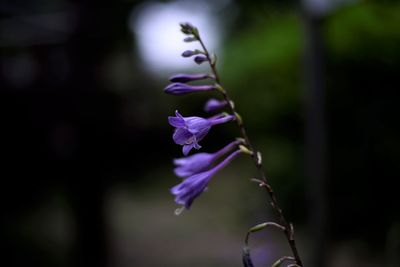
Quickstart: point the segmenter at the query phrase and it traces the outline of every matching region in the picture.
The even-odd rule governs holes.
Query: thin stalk
[[[278,202],[274,192],[271,186],[268,181],[269,179],[263,167],[262,162],[259,158],[256,151],[249,138],[244,125],[242,119],[239,114],[236,110],[232,100],[225,89],[221,86],[220,78],[216,66],[216,60],[210,56],[210,55],[199,34],[196,35],[196,36],[202,47],[204,54],[207,58],[212,71],[215,77],[215,81],[219,87],[218,88],[227,102],[230,110],[236,118],[235,120],[242,136],[245,140],[245,144],[252,153],[251,156],[256,167],[261,177],[260,186],[266,188],[271,201],[271,206],[276,212],[279,218],[280,223],[285,227],[284,233],[291,249],[297,265],[303,266],[302,262],[295,243],[293,228],[292,224],[288,223],[283,214],[282,210],[278,204]]]

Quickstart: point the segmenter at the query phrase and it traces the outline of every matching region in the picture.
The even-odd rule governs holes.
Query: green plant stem
[[[215,81],[220,87],[220,92],[222,93],[224,100],[226,100],[232,113],[236,118],[236,122],[238,126],[242,136],[245,141],[245,145],[253,152],[251,156],[256,167],[261,177],[260,186],[266,188],[271,201],[271,206],[276,212],[279,218],[280,223],[285,227],[284,233],[291,249],[297,265],[303,266],[301,259],[296,246],[293,230],[293,226],[287,222],[279,205],[274,192],[271,186],[268,181],[268,178],[266,172],[263,167],[261,160],[259,160],[257,153],[252,144],[249,138],[244,125],[242,119],[238,114],[233,103],[234,103],[228,94],[226,90],[222,87],[218,73],[216,67],[216,60],[211,57],[207,49],[199,35],[196,36],[202,47],[210,65],[212,72],[215,77]]]

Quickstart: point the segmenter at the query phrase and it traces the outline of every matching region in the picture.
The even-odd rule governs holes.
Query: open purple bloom
[[[183,154],[186,155],[189,153],[192,148],[199,149],[202,147],[197,143],[200,141],[207,135],[212,126],[230,121],[235,119],[235,117],[231,115],[221,116],[215,116],[211,118],[207,119],[199,117],[184,117],[180,115],[178,111],[176,111],[176,117],[169,117],[169,123],[176,128],[173,135],[173,139],[175,143],[183,146]]]
[[[208,185],[213,175],[217,172],[223,168],[228,164],[237,156],[242,152],[238,150],[230,155],[223,161],[213,168],[207,171],[195,174],[185,179],[179,184],[171,188],[171,192],[175,197],[175,202],[180,205],[183,205],[187,209],[189,209],[194,200],[203,192]]]
[[[175,83],[179,82],[180,83],[185,83],[193,81],[201,80],[209,78],[214,78],[214,76],[210,74],[202,73],[200,74],[176,74],[170,77],[170,81]]]
[[[182,95],[194,92],[205,91],[214,90],[216,86],[212,85],[189,85],[184,83],[176,82],[178,83],[173,83],[167,86],[164,90],[164,92],[165,92],[172,95]]]
[[[213,163],[219,158],[225,154],[230,151],[240,143],[240,141],[233,141],[220,150],[214,153],[198,153],[187,157],[179,158],[174,160],[174,164],[177,166],[174,170],[175,174],[180,177],[185,178],[183,177],[188,177],[201,172],[211,169]]]
[[[222,101],[212,98],[207,101],[204,107],[204,110],[207,112],[212,112],[220,110],[225,107],[227,106],[228,102],[226,100],[222,100]]]

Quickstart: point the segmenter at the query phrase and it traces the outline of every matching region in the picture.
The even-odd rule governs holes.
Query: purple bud
[[[198,52],[190,50],[188,50],[184,51],[181,55],[183,57],[190,57],[194,55],[198,54]]]
[[[225,100],[219,101],[221,100],[214,99],[212,98],[207,101],[204,107],[204,110],[207,112],[212,112],[217,111],[227,106],[228,102]]]
[[[220,114],[209,118],[208,119],[212,126],[225,123],[231,121],[235,120],[237,118],[233,115],[230,115]]]
[[[186,42],[191,42],[199,40],[195,37],[186,37],[186,39],[185,37],[183,41]]]
[[[173,82],[188,83],[186,82],[201,80],[209,78],[213,78],[214,76],[210,74],[176,74],[170,77],[170,81]]]
[[[197,64],[201,64],[206,61],[208,61],[208,58],[206,56],[202,55],[199,55],[195,57],[194,60]]]
[[[173,95],[182,95],[194,92],[205,91],[214,90],[216,86],[212,85],[189,85],[184,83],[176,82],[178,83],[173,83],[167,86],[164,90],[164,92]]]

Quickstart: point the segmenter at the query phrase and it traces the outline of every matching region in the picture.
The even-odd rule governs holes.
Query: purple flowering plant
[[[168,118],[169,124],[174,127],[173,139],[175,143],[182,146],[183,157],[173,160],[176,167],[173,172],[182,179],[180,183],[171,188],[170,192],[175,196],[175,202],[182,207],[176,209],[176,214],[180,214],[184,209],[189,209],[193,203],[207,188],[212,178],[217,172],[225,167],[234,159],[241,154],[250,156],[260,176],[250,180],[255,182],[268,193],[272,207],[276,212],[278,222],[264,222],[256,225],[248,230],[242,254],[242,262],[245,267],[254,267],[250,256],[249,239],[251,233],[270,227],[276,228],[283,233],[292,251],[292,256],[282,256],[271,267],[277,267],[285,263],[292,267],[303,265],[295,243],[293,225],[286,220],[276,198],[263,167],[261,153],[254,148],[247,134],[242,118],[237,111],[234,104],[227,91],[222,85],[218,74],[216,65],[217,59],[215,54],[210,54],[200,36],[198,29],[189,23],[181,23],[181,30],[186,36],[183,42],[198,42],[202,49],[187,50],[182,53],[182,57],[193,58],[194,63],[201,64],[206,62],[209,64],[211,73],[185,74],[176,74],[169,78],[172,83],[164,89],[165,93],[173,95],[183,95],[197,92],[216,91],[220,92],[221,99],[209,99],[204,106],[205,113],[215,112],[225,109],[226,112],[206,118],[194,116],[184,117],[177,110],[174,115]],[[193,148],[198,151],[201,147],[199,143],[209,132],[213,126],[230,122],[234,121],[237,125],[241,136],[234,140],[218,151],[211,153],[202,152],[189,155]],[[211,81],[211,84],[199,85],[192,85],[187,83],[201,80]],[[218,163],[218,159],[226,157]]]

